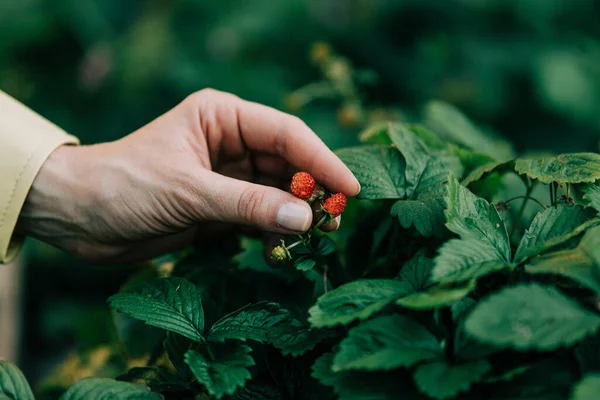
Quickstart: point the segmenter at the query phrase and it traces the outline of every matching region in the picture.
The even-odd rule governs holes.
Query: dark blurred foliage
[[[116,139],[136,129],[171,108],[189,94],[206,86],[234,93],[244,98],[284,109],[286,96],[297,88],[321,79],[319,70],[309,61],[310,44],[323,39],[355,66],[373,71],[378,79],[363,88],[363,101],[371,106],[392,107],[406,116],[418,111],[424,102],[435,97],[457,105],[476,122],[509,137],[520,151],[597,151],[600,132],[600,0],[183,0],[175,1],[105,0],[0,0],[0,87],[88,144]],[[114,334],[104,299],[115,292],[131,269],[86,267],[49,248],[30,245],[23,358],[27,374],[34,377],[47,372],[46,364],[54,364],[70,349],[96,346]],[[333,148],[355,143],[357,129],[340,125],[339,101],[314,101],[299,114]]]

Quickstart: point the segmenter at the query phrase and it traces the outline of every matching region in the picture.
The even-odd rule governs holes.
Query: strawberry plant
[[[124,361],[120,375],[82,379],[60,394],[62,400],[118,398],[123,399],[308,399],[375,400],[400,399],[494,399],[597,399],[600,388],[600,155],[589,153],[517,156],[510,144],[482,130],[447,103],[429,102],[420,118],[401,122],[378,122],[367,127],[360,136],[362,145],[337,150],[337,154],[353,170],[363,189],[356,200],[330,193],[305,172],[291,178],[291,192],[314,205],[315,223],[308,233],[299,237],[260,238],[231,235],[149,263],[109,300],[119,337],[110,352]],[[0,363],[0,398],[27,400],[34,398],[26,381],[14,365]],[[325,235],[318,226],[343,213],[342,229]]]

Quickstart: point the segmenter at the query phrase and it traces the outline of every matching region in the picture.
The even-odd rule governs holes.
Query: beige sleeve
[[[52,151],[62,144],[78,144],[77,138],[69,135],[56,126],[4,93],[0,90],[0,263],[8,262],[14,258],[22,244],[23,238],[13,237],[13,232],[21,209],[31,186],[39,170]]]

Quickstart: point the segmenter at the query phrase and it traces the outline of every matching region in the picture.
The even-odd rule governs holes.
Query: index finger
[[[295,167],[309,173],[319,182],[333,192],[341,192],[349,196],[356,196],[360,190],[360,186],[357,180],[349,169],[323,142],[303,121],[296,117],[266,106],[239,99],[235,106],[238,123],[239,135],[249,149],[267,152],[279,155]]]

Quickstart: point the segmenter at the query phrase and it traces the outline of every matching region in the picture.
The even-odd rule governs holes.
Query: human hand
[[[207,89],[193,94],[167,113],[135,132],[117,141],[90,146],[62,146],[53,152],[43,166],[35,180],[22,210],[16,230],[17,234],[35,237],[92,262],[125,262],[146,259],[191,243],[201,234],[209,233],[208,223],[241,224],[280,234],[296,234],[306,231],[312,223],[312,212],[309,204],[276,187],[299,169],[309,172],[328,189],[354,197],[361,188],[349,170],[300,119],[268,107],[242,100],[233,95]]]

